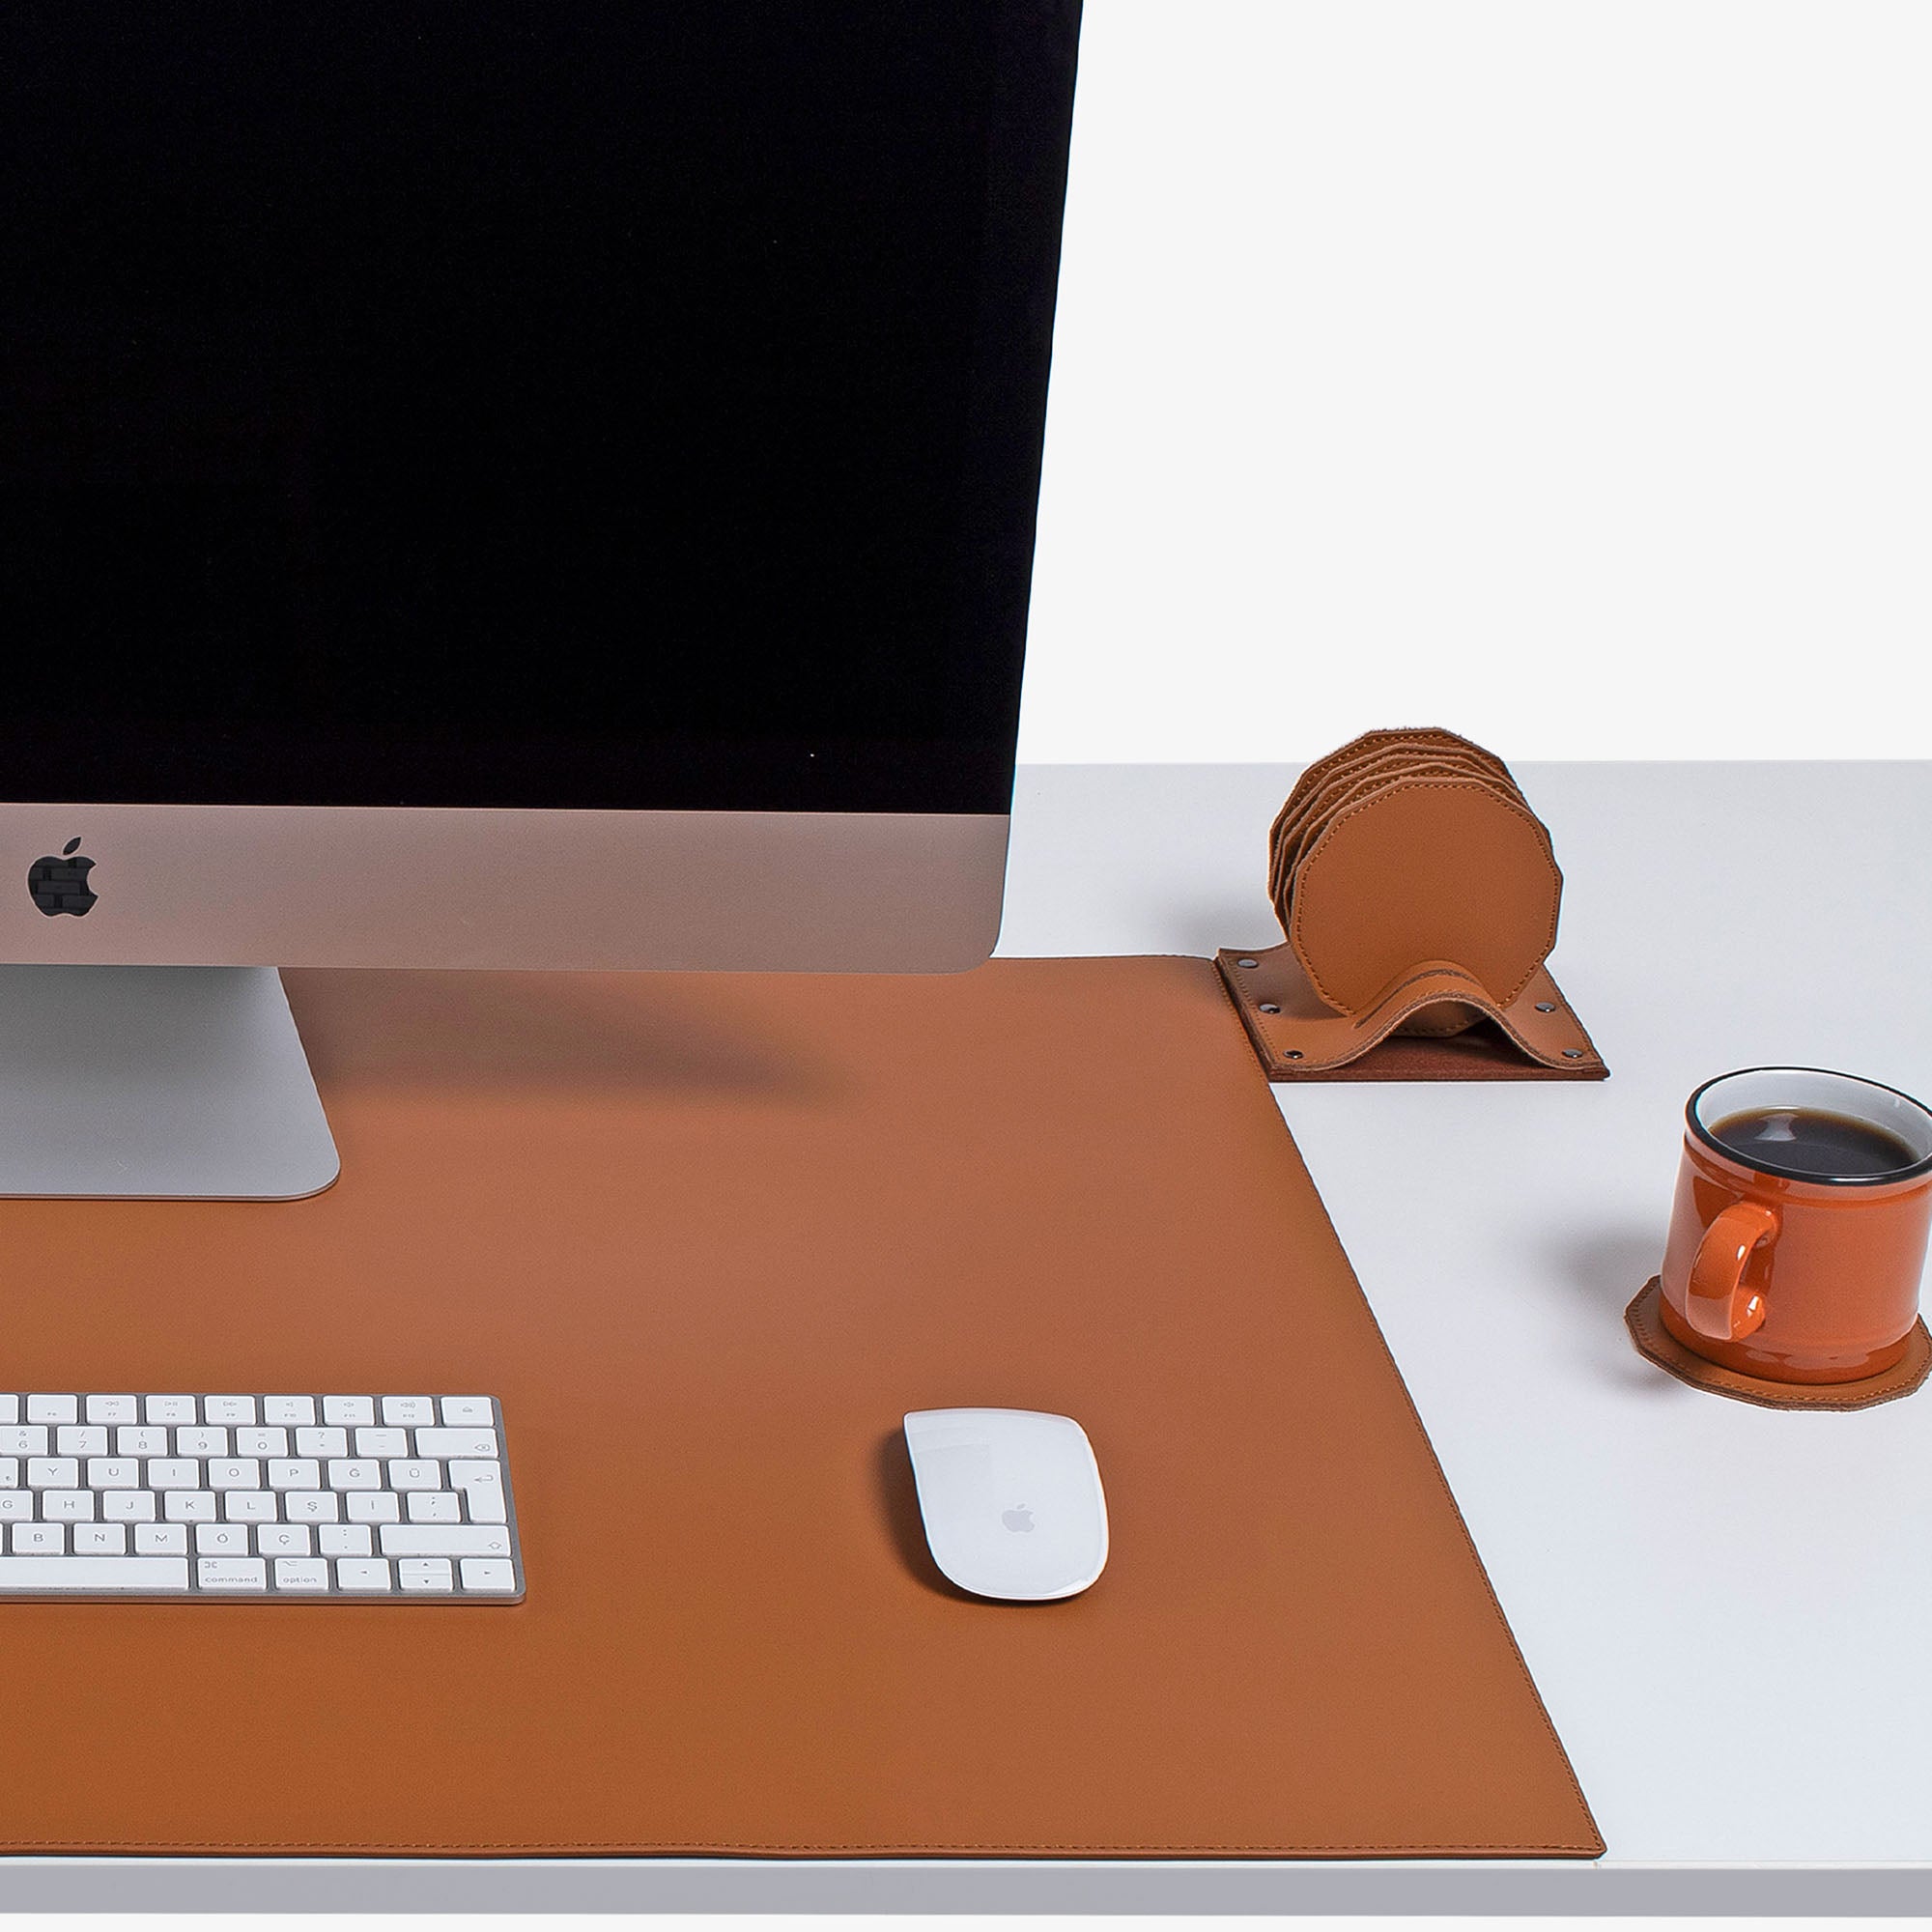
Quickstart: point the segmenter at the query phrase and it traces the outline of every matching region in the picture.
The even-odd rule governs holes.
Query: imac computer
[[[1073,84],[1078,0],[12,0],[0,13],[0,1193],[293,1198],[328,1184],[336,1163],[276,966],[952,971],[989,954],[1000,912]]]

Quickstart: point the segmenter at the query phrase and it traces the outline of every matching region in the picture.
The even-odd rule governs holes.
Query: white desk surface
[[[1518,779],[1551,831],[1567,885],[1553,973],[1613,1069],[1607,1084],[1314,1085],[1274,1090],[1398,1361],[1609,1848],[1597,1865],[1529,1862],[1160,1863],[670,1861],[0,1861],[0,1908],[157,1908],[1202,1911],[1842,1914],[1932,1910],[1932,1395],[1848,1415],[1767,1411],[1686,1389],[1633,1351],[1621,1310],[1658,1264],[1688,1091],[1714,1072],[1764,1062],[1833,1065],[1932,1095],[1932,764],[1522,765]],[[1023,768],[1016,796],[1003,955],[1212,952],[1276,938],[1264,889],[1266,830],[1294,767]]]

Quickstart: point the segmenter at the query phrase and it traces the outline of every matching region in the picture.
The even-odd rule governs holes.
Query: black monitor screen
[[[1009,802],[1077,21],[1071,0],[10,0],[0,11],[0,645],[11,664],[0,727],[0,798],[71,801],[1002,811]]]

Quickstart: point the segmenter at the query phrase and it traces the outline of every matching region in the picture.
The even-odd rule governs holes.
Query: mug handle
[[[1760,1242],[1776,1236],[1780,1223],[1775,1209],[1751,1201],[1738,1201],[1725,1207],[1703,1236],[1688,1277],[1684,1314],[1695,1332],[1715,1341],[1737,1341],[1748,1336],[1763,1324],[1768,1312],[1763,1294],[1743,1290],[1740,1281],[1750,1253]]]

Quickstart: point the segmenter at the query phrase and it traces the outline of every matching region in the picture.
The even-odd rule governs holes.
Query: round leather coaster
[[[1351,800],[1322,826],[1296,863],[1289,905],[1288,938],[1319,998],[1343,1014],[1359,1014],[1378,1003],[1419,961],[1449,961],[1469,975],[1498,1008],[1510,1006],[1553,948],[1562,885],[1546,829],[1526,807],[1492,784],[1466,778],[1399,778]]]
[[[1932,1341],[1922,1318],[1915,1322],[1904,1356],[1889,1371],[1861,1380],[1830,1384],[1789,1384],[1743,1375],[1717,1365],[1683,1346],[1663,1327],[1659,1312],[1662,1281],[1654,1275],[1626,1310],[1626,1323],[1639,1351],[1663,1370],[1691,1386],[1763,1406],[1789,1408],[1860,1409],[1911,1395],[1923,1384],[1932,1369]]]

